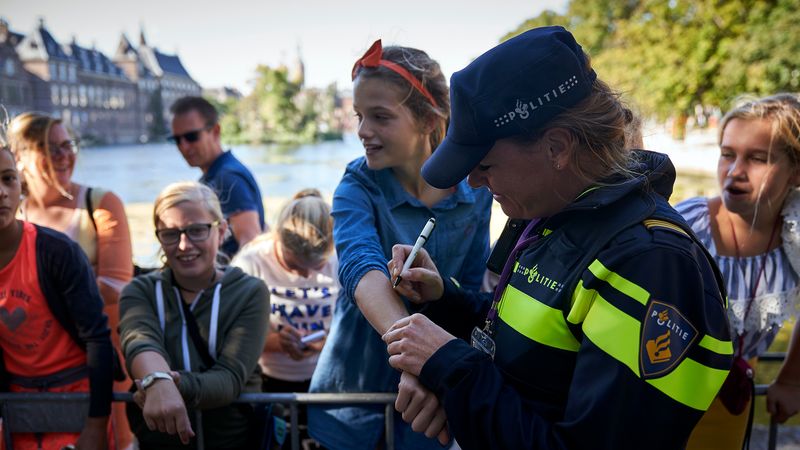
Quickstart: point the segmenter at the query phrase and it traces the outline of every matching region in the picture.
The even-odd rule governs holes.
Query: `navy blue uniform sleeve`
[[[89,373],[90,391],[89,417],[104,417],[110,414],[112,395],[112,381],[114,353],[106,316],[103,312],[103,301],[99,293],[90,264],[80,247],[65,236],[53,237],[54,232],[43,231],[39,228],[41,234],[37,246],[37,258],[44,258],[40,265],[45,279],[43,285],[52,284],[52,289],[47,289],[43,286],[43,291],[47,296],[49,304],[55,305],[53,295],[61,300],[60,307],[51,307],[55,315],[63,311],[68,317],[58,318],[64,322],[70,321],[74,326],[72,331],[76,333],[79,344],[86,349]]]
[[[724,307],[710,267],[698,251],[653,246],[634,254],[617,251],[600,256],[583,274],[573,297],[574,304],[567,320],[580,325],[581,337],[565,407],[555,411],[552,403],[545,405],[535,393],[523,396],[487,355],[458,340],[451,341],[436,352],[425,364],[420,375],[421,382],[436,393],[443,402],[452,434],[464,449],[506,448],[569,449],[683,449],[691,431],[715,396],[730,367],[730,344]],[[547,371],[548,360],[530,363],[536,370]],[[658,348],[667,330],[671,330],[671,343]]]
[[[490,307],[492,298],[491,294],[464,289],[458,286],[449,278],[444,278],[444,292],[442,298],[436,301],[426,303],[417,311],[425,315],[438,325],[457,337],[468,340],[473,327],[477,326],[481,327]]]

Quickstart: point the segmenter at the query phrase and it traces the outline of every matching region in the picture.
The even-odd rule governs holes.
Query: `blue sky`
[[[307,85],[321,87],[336,81],[340,89],[350,87],[349,73],[353,63],[376,38],[383,38],[384,45],[395,44],[421,48],[439,61],[447,76],[460,69],[471,60],[496,44],[501,36],[545,9],[564,10],[567,0],[414,0],[358,2],[351,0],[262,0],[257,2],[241,0],[200,1],[140,0],[82,0],[78,2],[59,0],[2,0],[0,15],[8,21],[13,31],[26,33],[33,29],[39,17],[43,17],[49,30],[61,43],[68,43],[74,35],[80,45],[97,48],[112,57],[122,31],[136,44],[141,24],[148,42],[166,53],[178,53],[191,75],[204,87],[233,86],[247,92],[257,64],[275,65],[293,62],[299,45],[305,65]]]

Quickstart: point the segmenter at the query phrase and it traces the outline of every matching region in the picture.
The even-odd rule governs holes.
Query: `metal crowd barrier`
[[[290,409],[290,441],[292,450],[300,450],[300,444],[298,424],[298,404],[383,404],[385,409],[385,450],[394,450],[394,402],[396,395],[388,393],[244,393],[237,399],[235,403],[269,403],[288,404]],[[0,410],[6,418],[7,404],[18,402],[65,402],[88,401],[88,393],[0,393]],[[776,450],[778,423],[771,419],[769,428],[768,443],[768,450]],[[759,358],[761,362],[782,362],[786,354],[781,353],[768,353]],[[132,402],[132,394],[128,393],[114,392],[114,401]],[[756,385],[755,390],[755,395],[766,395],[768,385]],[[202,429],[198,430],[197,449],[203,450]]]
[[[243,393],[234,403],[269,403],[288,404],[290,409],[290,441],[292,450],[300,450],[300,441],[298,425],[298,404],[383,404],[385,412],[385,450],[394,450],[394,403],[396,394],[384,393]],[[14,393],[2,392],[0,396],[0,411],[3,417],[8,417],[7,404],[18,403],[62,403],[89,402],[89,393],[60,393],[46,392]],[[114,392],[113,401],[129,402],[133,401],[132,393]],[[202,435],[202,427],[197,430],[197,450],[204,450]],[[12,432],[4,423],[4,433]],[[53,429],[49,430],[36,430],[40,432],[49,431],[53,432],[62,430]],[[197,417],[200,411],[196,411]]]

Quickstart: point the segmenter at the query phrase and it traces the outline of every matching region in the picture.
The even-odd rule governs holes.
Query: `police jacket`
[[[490,332],[496,347],[494,358],[457,338],[436,351],[421,369],[420,381],[437,394],[444,406],[452,435],[463,449],[683,449],[691,431],[715,397],[732,363],[732,349],[725,310],[724,290],[717,269],[682,218],[667,203],[676,174],[666,155],[638,151],[640,177],[593,186],[555,216],[539,222],[529,231],[539,239],[512,256],[511,276],[504,286]],[[489,305],[486,295],[465,291],[446,281],[445,294],[426,314],[459,337],[468,336],[473,324],[482,327]]]

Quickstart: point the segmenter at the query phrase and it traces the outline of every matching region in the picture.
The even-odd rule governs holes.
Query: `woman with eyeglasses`
[[[211,189],[196,182],[179,182],[167,186],[155,201],[153,218],[158,239],[166,261],[163,270],[135,278],[123,291],[120,303],[120,333],[127,367],[137,386],[136,405],[128,404],[129,421],[142,449],[185,449],[202,427],[205,449],[260,449],[252,406],[233,403],[242,392],[261,392],[261,377],[258,362],[266,338],[269,302],[269,294],[263,282],[232,266],[222,270],[215,265],[217,251],[226,229],[218,199]]]
[[[77,142],[71,137],[62,121],[40,113],[30,112],[18,116],[10,123],[8,137],[9,143],[22,177],[24,198],[19,209],[18,218],[62,232],[78,243],[88,257],[96,276],[96,281],[105,305],[104,312],[108,316],[114,345],[119,351],[119,339],[117,328],[119,320],[118,303],[120,291],[132,278],[132,249],[128,223],[122,201],[112,192],[79,184],[72,181],[78,150]],[[125,416],[124,405],[115,403],[113,417],[117,448],[124,449],[130,445],[132,438]],[[129,385],[129,380],[121,377],[115,384],[115,390],[124,391]]]

